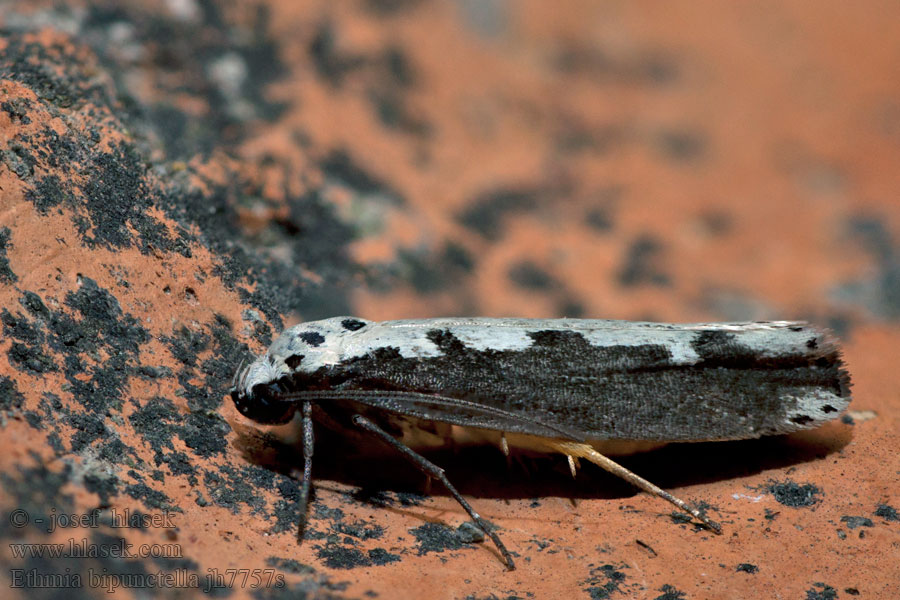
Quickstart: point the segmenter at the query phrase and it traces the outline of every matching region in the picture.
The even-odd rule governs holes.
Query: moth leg
[[[577,458],[570,454],[566,454],[567,459],[569,468],[573,479],[576,479],[578,462],[577,464]]]
[[[507,463],[509,464],[510,451],[508,442],[506,437],[505,432],[501,432],[500,445],[501,450],[507,459]]]
[[[400,453],[421,471],[432,478],[438,479],[445,486],[483,532],[490,537],[501,554],[508,570],[514,570],[515,566],[512,556],[497,535],[492,531],[488,525],[461,495],[446,477],[444,470],[400,442],[377,425],[362,415],[354,415],[351,420],[355,425],[377,437]]]
[[[697,510],[678,498],[639,476],[600,453],[587,444],[562,440],[541,439],[542,443],[557,451],[572,457],[582,457],[627,481],[642,490],[659,497],[671,503],[700,521],[708,528],[717,534],[721,534],[721,526],[717,523],[704,516]]]
[[[304,401],[302,407],[302,428],[304,463],[304,472],[301,486],[299,502],[300,517],[298,531],[298,543],[302,543],[304,533],[307,519],[307,510],[308,500],[310,492],[312,461],[314,445],[314,435],[312,417],[312,405],[310,401]]]

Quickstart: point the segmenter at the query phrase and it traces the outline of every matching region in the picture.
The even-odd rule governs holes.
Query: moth
[[[514,561],[501,539],[449,482],[442,469],[397,439],[407,430],[454,426],[499,434],[502,448],[508,452],[508,439],[568,455],[574,475],[574,460],[584,458],[686,511],[718,534],[721,528],[696,509],[607,458],[591,445],[601,441],[678,442],[750,439],[816,427],[840,415],[850,403],[850,377],[843,364],[838,345],[829,332],[806,323],[791,321],[681,324],[579,319],[451,318],[375,322],[353,317],[337,317],[295,325],[284,331],[265,353],[236,373],[231,396],[239,413],[261,424],[283,424],[301,413],[304,462],[298,536],[302,540],[311,481],[314,440],[313,420],[356,429],[384,441],[431,478],[439,479],[498,549],[508,569],[514,569]]]

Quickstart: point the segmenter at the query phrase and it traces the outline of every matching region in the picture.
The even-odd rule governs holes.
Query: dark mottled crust
[[[478,350],[464,344],[447,329],[432,329],[427,336],[443,353],[435,357],[404,358],[395,348],[388,347],[305,374],[297,374],[289,386],[299,390],[357,391],[361,390],[400,391],[439,395],[497,408],[524,418],[512,420],[436,404],[425,406],[420,399],[393,398],[365,403],[388,411],[460,425],[547,436],[545,425],[555,426],[585,439],[618,439],[664,441],[687,441],[743,439],[788,432],[806,427],[812,419],[804,415],[794,396],[808,401],[824,393],[819,411],[838,413],[849,400],[849,374],[844,370],[836,344],[820,332],[795,353],[763,357],[743,344],[735,333],[713,329],[687,332],[700,359],[695,365],[674,364],[669,349],[664,344],[592,346],[577,330],[548,330],[529,333],[535,343],[527,349],[510,351]]]

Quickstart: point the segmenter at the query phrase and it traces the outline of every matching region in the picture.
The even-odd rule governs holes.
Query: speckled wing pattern
[[[436,319],[371,322],[345,316],[297,325],[284,333],[267,352],[268,380],[287,373],[294,388],[345,392],[348,399],[364,391],[362,403],[398,413],[455,424],[547,436],[547,426],[573,432],[579,438],[672,441],[745,439],[814,427],[838,416],[849,405],[849,376],[843,366],[837,344],[827,332],[802,322],[680,324],[578,319]],[[467,404],[497,409],[494,415],[466,408]],[[381,400],[366,392],[385,391]],[[457,399],[457,404],[440,402],[440,398]],[[426,396],[437,396],[430,404]]]

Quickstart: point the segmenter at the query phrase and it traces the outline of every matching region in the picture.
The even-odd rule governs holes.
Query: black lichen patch
[[[629,247],[624,262],[618,273],[618,280],[621,285],[627,287],[642,285],[648,285],[663,287],[671,285],[671,279],[661,267],[660,262],[664,247],[657,239],[648,235],[643,235],[636,239]]]
[[[139,77],[148,81],[149,97],[132,99],[142,105],[143,111],[134,110],[133,119],[143,118],[164,142],[167,154],[174,159],[188,159],[198,152],[206,153],[214,148],[239,142],[251,133],[251,125],[259,120],[275,120],[282,112],[285,105],[269,100],[267,87],[282,78],[286,71],[278,44],[268,31],[270,17],[267,6],[259,5],[243,13],[244,22],[234,23],[219,4],[205,2],[197,5],[200,14],[194,19],[184,19],[165,11],[153,11],[139,5],[91,5],[82,24],[81,38],[87,40],[123,88],[125,79]],[[119,46],[116,37],[122,23],[129,23],[131,43],[140,48],[146,64],[162,65],[158,73],[148,72],[116,50]],[[186,111],[172,102],[170,98],[187,98],[192,105],[204,107],[200,112]]]
[[[13,517],[0,519],[0,537],[20,536],[22,529],[35,532],[50,533],[52,528],[51,514],[72,514],[74,509],[74,500],[71,494],[62,493],[62,489],[70,483],[73,477],[71,467],[67,464],[59,471],[51,470],[37,454],[30,453],[35,466],[16,465],[16,473],[0,473],[0,484],[12,500],[11,506],[21,511],[26,520],[15,521]]]
[[[159,189],[151,183],[146,162],[135,144],[122,140],[102,146],[82,131],[72,128],[61,132],[45,126],[35,135],[20,135],[17,139],[19,157],[27,157],[32,167],[26,172],[16,172],[26,185],[25,196],[41,213],[65,209],[70,215],[76,230],[85,246],[115,249],[136,247],[146,254],[156,251],[174,252],[189,256],[187,231],[182,229],[173,237],[165,224],[153,215],[152,208],[159,204]],[[34,178],[30,172],[38,169],[51,173]]]
[[[628,568],[624,565],[619,565],[605,564],[598,567],[591,568],[589,578],[581,583],[591,599],[592,600],[606,600],[612,597],[613,593],[624,593],[623,586],[627,578],[626,573],[621,569]]]
[[[817,582],[812,584],[812,589],[806,590],[806,600],[836,600],[838,597],[838,593],[836,589],[822,582]]]
[[[221,147],[231,135],[242,136],[246,130],[214,108],[206,118],[182,114],[189,130],[181,131],[171,114],[160,115],[155,106],[130,97],[135,110],[129,113],[104,94],[90,95],[80,88],[73,98],[88,98],[97,109],[92,115],[97,126],[61,131],[45,128],[35,134],[21,135],[5,149],[4,159],[17,165],[13,170],[26,182],[26,196],[40,211],[67,210],[85,244],[114,248],[134,246],[146,253],[175,253],[190,257],[192,244],[206,245],[221,260],[215,274],[277,327],[281,326],[280,314],[293,311],[316,316],[316,311],[350,312],[343,285],[357,270],[344,251],[353,230],[339,222],[332,209],[315,188],[303,196],[283,198],[291,210],[283,232],[277,222],[265,240],[292,248],[289,262],[273,261],[266,252],[256,253],[251,247],[260,245],[260,239],[249,239],[238,225],[237,206],[256,203],[264,196],[256,183],[235,175],[225,185],[210,181],[201,191],[167,164],[156,165],[152,171],[143,146],[127,140],[100,145],[101,131],[112,128],[125,135],[125,129],[148,130],[167,143],[168,158],[194,155],[205,147]],[[91,8],[80,26],[86,31],[82,39],[94,42],[110,77],[116,81],[129,77],[136,65],[107,50],[119,44],[104,42],[124,23],[130,24],[135,45],[144,42],[145,58],[152,63],[156,55],[162,64],[177,63],[187,78],[168,78],[154,82],[165,89],[156,97],[220,95],[215,73],[235,73],[231,67],[243,65],[246,78],[239,88],[239,97],[224,102],[257,107],[259,115],[274,116],[276,111],[265,100],[264,86],[282,71],[276,49],[266,36],[264,11],[256,14],[256,27],[234,34],[216,6],[205,3],[202,29],[209,35],[196,35],[196,23],[145,15],[140,8]],[[97,82],[96,66],[62,46],[55,49],[57,63],[44,58],[41,44],[22,45],[16,32],[12,50],[0,59],[0,68],[19,69],[19,65],[7,65],[3,60],[43,62],[67,72],[66,77],[82,83]],[[173,227],[155,217],[158,209],[177,224]],[[300,274],[305,268],[321,277],[314,282]],[[260,343],[267,346],[269,331],[258,331]],[[171,34],[166,44],[158,44],[154,36]],[[304,285],[307,293],[283,293]],[[36,103],[32,110],[49,110],[46,104]],[[40,83],[23,74],[22,82]],[[155,174],[161,171],[173,176],[161,179]],[[141,68],[141,78],[149,73]]]
[[[315,572],[315,569],[294,559],[271,556],[266,558],[266,565],[289,573],[300,574],[311,574]]]
[[[670,85],[681,78],[681,67],[675,56],[670,53],[651,48],[636,49],[634,53],[627,56],[617,57],[608,52],[601,46],[592,45],[588,46],[572,41],[560,45],[554,58],[554,66],[563,73],[589,76],[593,81],[614,82],[630,86],[636,85],[657,87]]]
[[[92,158],[90,179],[83,185],[83,197],[80,206],[84,208],[90,225],[79,228],[85,242],[89,246],[101,246],[111,248],[121,248],[137,245],[144,254],[156,250],[176,251],[185,254],[185,246],[175,244],[164,224],[152,216],[150,211],[155,203],[154,190],[146,183],[144,162],[134,147],[122,142],[117,145],[109,152],[102,152]],[[133,232],[137,233],[136,240]]]
[[[896,509],[889,505],[885,504],[879,504],[874,513],[875,515],[884,519],[888,521],[900,521],[900,514]]]
[[[378,539],[384,536],[384,528],[378,525],[374,525],[363,521],[357,521],[350,523],[343,521],[339,521],[332,524],[332,531],[336,534],[350,536],[359,540]]]
[[[217,505],[228,508],[237,513],[241,505],[250,507],[255,511],[261,511],[265,504],[264,498],[260,495],[258,486],[252,484],[241,469],[236,469],[227,465],[223,465],[216,471],[206,470],[203,479],[206,493]]]
[[[297,311],[316,319],[325,311],[349,313],[346,286],[359,271],[345,251],[354,234],[352,228],[340,222],[330,204],[316,187],[301,196],[272,199],[288,206],[289,215],[258,236],[249,236],[239,227],[238,208],[269,201],[258,183],[234,174],[222,184],[207,180],[202,189],[191,184],[187,173],[163,162],[152,166],[142,142],[129,142],[126,130],[145,131],[166,143],[166,159],[186,158],[243,139],[252,120],[277,117],[278,107],[266,100],[266,87],[284,73],[277,46],[268,36],[266,8],[241,13],[252,23],[230,24],[220,8],[208,2],[201,7],[203,19],[196,21],[149,14],[139,7],[91,7],[79,24],[83,38],[100,55],[105,75],[131,90],[123,81],[136,75],[151,80],[138,88],[160,91],[149,99],[126,98],[132,110],[126,110],[106,93],[89,94],[83,87],[63,95],[90,101],[96,110],[90,127],[59,132],[49,128],[18,138],[4,150],[4,159],[26,184],[26,196],[40,211],[67,210],[86,244],[115,248],[134,246],[145,252],[192,255],[192,245],[205,245],[221,260],[214,274],[239,293],[242,300],[262,312],[275,327],[281,327],[280,314]],[[17,31],[0,64],[26,84],[43,85],[18,63],[53,65],[64,73],[64,78],[85,86],[107,78],[96,76],[97,66],[62,44],[45,58],[41,44],[23,44]],[[386,184],[332,155],[327,161],[330,185],[343,182],[356,193],[370,193],[376,184],[379,195],[396,200],[400,197]],[[111,49],[121,45],[112,39],[123,23],[130,25],[129,43],[141,48],[147,64],[173,64],[184,77],[168,76],[153,80],[154,72],[140,68]],[[167,105],[169,97],[200,99],[210,110],[198,116]],[[397,58],[385,61],[385,69],[402,79],[410,75]],[[99,145],[102,130],[124,134],[124,141]],[[272,260],[271,246],[290,249],[288,260]],[[266,324],[256,333],[261,345],[270,343]],[[161,222],[155,209],[161,210],[176,226]],[[49,111],[47,104],[39,102],[26,109]],[[301,272],[316,272],[315,281]],[[304,293],[285,292],[303,287]]]
[[[27,341],[33,348],[46,349],[54,364],[61,365],[68,384],[66,391],[73,399],[65,403],[55,396],[43,397],[31,414],[38,424],[66,423],[73,431],[68,440],[69,452],[80,452],[94,446],[100,459],[123,466],[141,462],[134,450],[122,443],[110,416],[123,410],[129,376],[143,376],[138,361],[141,348],[149,339],[149,333],[130,315],[122,311],[115,297],[85,277],[79,289],[66,295],[64,302],[69,311],[49,310],[37,294],[25,292],[19,302],[29,314],[2,312],[5,335]],[[201,471],[196,461],[224,454],[230,427],[216,411],[244,348],[231,334],[231,325],[218,316],[199,336],[200,344],[171,344],[172,351],[185,366],[177,375],[188,407],[182,409],[166,398],[156,396],[137,406],[127,420],[139,437],[152,451],[156,467],[165,465],[171,475],[187,477],[189,485],[205,484],[205,494],[218,504],[236,509],[241,503],[259,511],[263,501],[257,488],[274,488],[272,472],[252,465],[239,470],[225,465],[215,473]],[[123,483],[108,478],[85,480],[85,486],[101,495],[104,502],[120,490],[152,508],[172,506],[172,500],[155,488],[154,481],[164,481],[165,472],[156,470],[146,480],[136,471],[130,471],[131,482]],[[57,451],[66,451],[62,440],[54,429]],[[176,450],[175,437],[181,440],[188,451]]]
[[[343,84],[345,78],[350,74],[361,69],[367,61],[363,55],[339,48],[334,24],[328,21],[323,21],[317,28],[308,48],[309,53],[318,76],[331,85],[337,87]]]
[[[68,423],[75,431],[70,439],[70,447],[73,452],[81,452],[85,447],[90,445],[97,440],[106,438],[111,434],[104,424],[104,420],[92,414],[86,413],[72,413],[68,419]]]
[[[363,4],[367,11],[376,16],[382,18],[393,17],[409,13],[414,9],[423,4],[423,0],[366,0]]]
[[[584,220],[587,225],[592,229],[597,232],[605,233],[613,230],[614,226],[614,222],[611,209],[605,206],[591,207],[585,214]]]
[[[876,266],[874,276],[861,280],[849,281],[841,285],[835,292],[835,297],[861,305],[877,316],[889,319],[900,319],[900,247],[885,224],[885,219],[877,215],[860,215],[851,220],[849,227],[850,239],[868,252]]]
[[[89,473],[84,476],[83,481],[85,488],[90,492],[97,494],[100,497],[100,506],[109,506],[109,502],[111,498],[119,494],[119,479],[115,475],[103,476],[96,474]]]
[[[857,528],[864,527],[874,527],[874,524],[872,520],[866,517],[858,516],[845,516],[847,515],[841,517],[841,522],[846,523],[847,527],[852,530]]]
[[[25,398],[18,390],[13,380],[4,376],[0,376],[0,411],[8,414],[17,411],[22,408]]]
[[[680,591],[676,588],[668,584],[664,584],[659,590],[662,594],[654,598],[654,600],[685,600],[687,597],[685,593]]]
[[[95,411],[102,416],[109,407],[121,408],[127,384],[127,374],[133,371],[138,362],[140,347],[151,339],[149,332],[141,326],[136,318],[122,310],[115,296],[88,278],[83,278],[81,287],[77,291],[66,294],[65,304],[81,318],[76,319],[63,312],[54,313],[51,317],[50,328],[53,334],[50,344],[52,348],[66,356],[66,378],[71,386],[76,402],[90,411]],[[89,367],[80,359],[82,355],[107,355],[103,362]],[[78,376],[86,372],[92,377],[86,383]]]
[[[331,153],[321,161],[320,166],[324,174],[333,181],[349,188],[360,194],[369,195],[378,195],[393,204],[400,206],[404,205],[405,201],[400,193],[392,189],[385,181],[369,172],[353,160],[346,150],[338,150]]]
[[[48,175],[37,180],[33,189],[26,191],[26,198],[32,202],[37,210],[42,214],[47,214],[50,209],[62,205],[66,199],[64,186],[58,175]]]
[[[666,158],[679,163],[695,161],[705,155],[707,144],[706,138],[699,132],[681,129],[672,129],[659,132],[656,139],[657,148]]]
[[[470,202],[468,208],[458,215],[458,221],[465,226],[480,234],[488,240],[495,240],[499,238],[501,233],[502,221],[510,214],[532,211],[538,206],[542,193],[536,189],[500,189],[483,193]]]
[[[178,510],[169,497],[164,493],[154,489],[143,483],[137,483],[125,486],[124,491],[133,498],[139,500],[150,509],[157,510]]]
[[[230,386],[237,366],[246,354],[246,347],[235,338],[228,320],[220,315],[215,315],[214,321],[203,330],[177,329],[173,335],[162,338],[167,344],[174,358],[185,366],[175,374],[181,388],[181,395],[186,399],[190,412],[185,418],[184,442],[202,456],[210,456],[224,451],[224,444],[217,440],[231,429],[215,412],[221,405],[224,391]]]
[[[0,59],[0,79],[11,79],[27,86],[34,91],[40,100],[61,109],[88,104],[108,106],[114,103],[111,89],[99,78],[90,76],[85,66],[86,54],[75,48],[73,44],[65,42],[62,37],[46,45],[18,32],[8,31],[4,35],[6,45]]]
[[[9,284],[14,283],[19,279],[11,269],[7,255],[7,251],[12,245],[10,241],[11,231],[8,227],[0,227],[0,283]]]
[[[187,475],[190,483],[195,486],[197,471],[189,457],[182,452],[174,450],[172,439],[176,436],[187,442],[188,438],[194,442],[195,428],[187,424],[188,419],[167,398],[153,397],[148,400],[128,417],[134,429],[154,451],[154,459],[157,466],[166,464],[173,475]],[[196,452],[202,456],[208,455],[208,452]],[[225,433],[218,431],[223,437]],[[199,446],[195,442],[192,446]]]
[[[335,569],[350,569],[360,567],[380,566],[401,560],[400,556],[389,552],[381,548],[370,549],[366,552],[353,547],[349,547],[336,544],[327,544],[317,549],[317,556],[327,567]]]
[[[676,511],[672,511],[669,515],[673,523],[678,524],[689,524],[693,522],[693,518],[690,514],[682,512]]]
[[[420,137],[428,136],[431,132],[431,128],[427,121],[416,114],[410,107],[406,100],[406,93],[415,87],[418,77],[408,54],[399,46],[389,45],[371,61],[367,94],[375,115],[385,128]]]
[[[362,269],[349,258],[347,247],[356,235],[354,229],[337,217],[334,206],[325,199],[321,189],[314,189],[300,196],[285,198],[289,210],[287,216],[274,222],[265,232],[265,244],[260,237],[247,240],[248,245],[257,248],[258,254],[245,253],[236,248],[231,240],[244,234],[238,230],[229,231],[229,227],[219,227],[207,236],[215,250],[221,247],[221,254],[230,257],[221,273],[224,281],[236,283],[248,279],[247,271],[264,272],[265,276],[249,279],[256,282],[257,291],[251,294],[239,287],[243,301],[258,307],[276,327],[281,327],[280,313],[296,312],[311,320],[342,314],[352,314],[347,293],[348,285]],[[289,249],[289,257],[286,261],[261,260],[274,247]],[[303,269],[314,272],[320,277],[316,281],[297,275]],[[289,293],[285,291],[299,289],[303,292]]]
[[[55,360],[43,351],[46,337],[39,326],[20,314],[18,316],[11,314],[5,307],[0,313],[0,322],[2,322],[4,336],[14,340],[7,353],[11,365],[20,371],[38,374],[58,370],[58,366]]]
[[[441,552],[449,550],[458,550],[467,547],[456,530],[444,525],[437,523],[427,523],[419,527],[409,530],[412,535],[416,538],[418,546],[418,554],[422,555],[432,552]]]
[[[751,574],[755,574],[758,573],[759,569],[757,565],[750,563],[741,563],[737,565],[736,570],[738,572],[743,572]]]
[[[771,481],[768,485],[764,487],[764,490],[773,495],[777,502],[783,505],[796,508],[811,506],[821,501],[822,490],[813,484],[809,483],[803,484],[799,484],[789,480],[781,482]]]
[[[418,293],[428,294],[458,287],[474,268],[474,259],[464,247],[449,240],[443,247],[432,250],[412,250],[403,248],[398,250],[396,265],[387,266],[385,275],[371,282],[376,289],[389,289],[395,281],[408,282]]]
[[[53,557],[31,553],[21,558],[10,556],[0,560],[4,568],[33,578],[37,588],[47,588],[41,581],[57,582],[52,588],[67,587],[67,598],[95,598],[95,594],[78,595],[78,591],[96,589],[99,582],[89,577],[102,575],[101,587],[128,577],[148,581],[158,581],[159,573],[183,570],[187,576],[200,577],[197,563],[189,559],[158,557],[149,562],[145,559],[122,556],[122,550],[131,547],[121,536],[122,528],[145,528],[145,514],[131,513],[136,519],[113,519],[108,511],[79,511],[73,497],[61,491],[73,483],[73,471],[68,464],[59,470],[51,470],[36,453],[31,453],[34,466],[18,465],[15,471],[0,474],[0,484],[17,510],[0,521],[0,538],[5,543],[39,543],[46,548],[52,534],[55,526],[69,527],[85,518],[92,525],[88,528],[80,527],[70,530],[77,535],[83,534],[89,554],[77,555],[82,542],[80,537],[71,538],[73,551],[63,550],[62,555]],[[103,497],[114,493],[112,480],[96,481],[85,477],[87,488]],[[75,516],[77,521],[62,519]]]
[[[543,291],[554,288],[558,288],[560,284],[556,278],[533,262],[527,260],[523,260],[514,264],[509,268],[508,275],[511,281],[523,289],[538,291]]]
[[[7,113],[14,122],[19,122],[26,125],[32,123],[28,113],[30,108],[31,102],[24,98],[14,98],[0,102],[0,110]]]
[[[346,81],[352,79],[355,85],[347,92],[352,93],[356,90],[369,102],[375,118],[386,128],[417,136],[424,136],[431,132],[428,123],[413,112],[406,101],[406,92],[413,88],[418,78],[407,53],[390,40],[380,51],[360,52],[341,44],[340,34],[335,23],[325,20],[319,24],[308,47],[311,60],[318,76],[331,87],[342,88]]]

